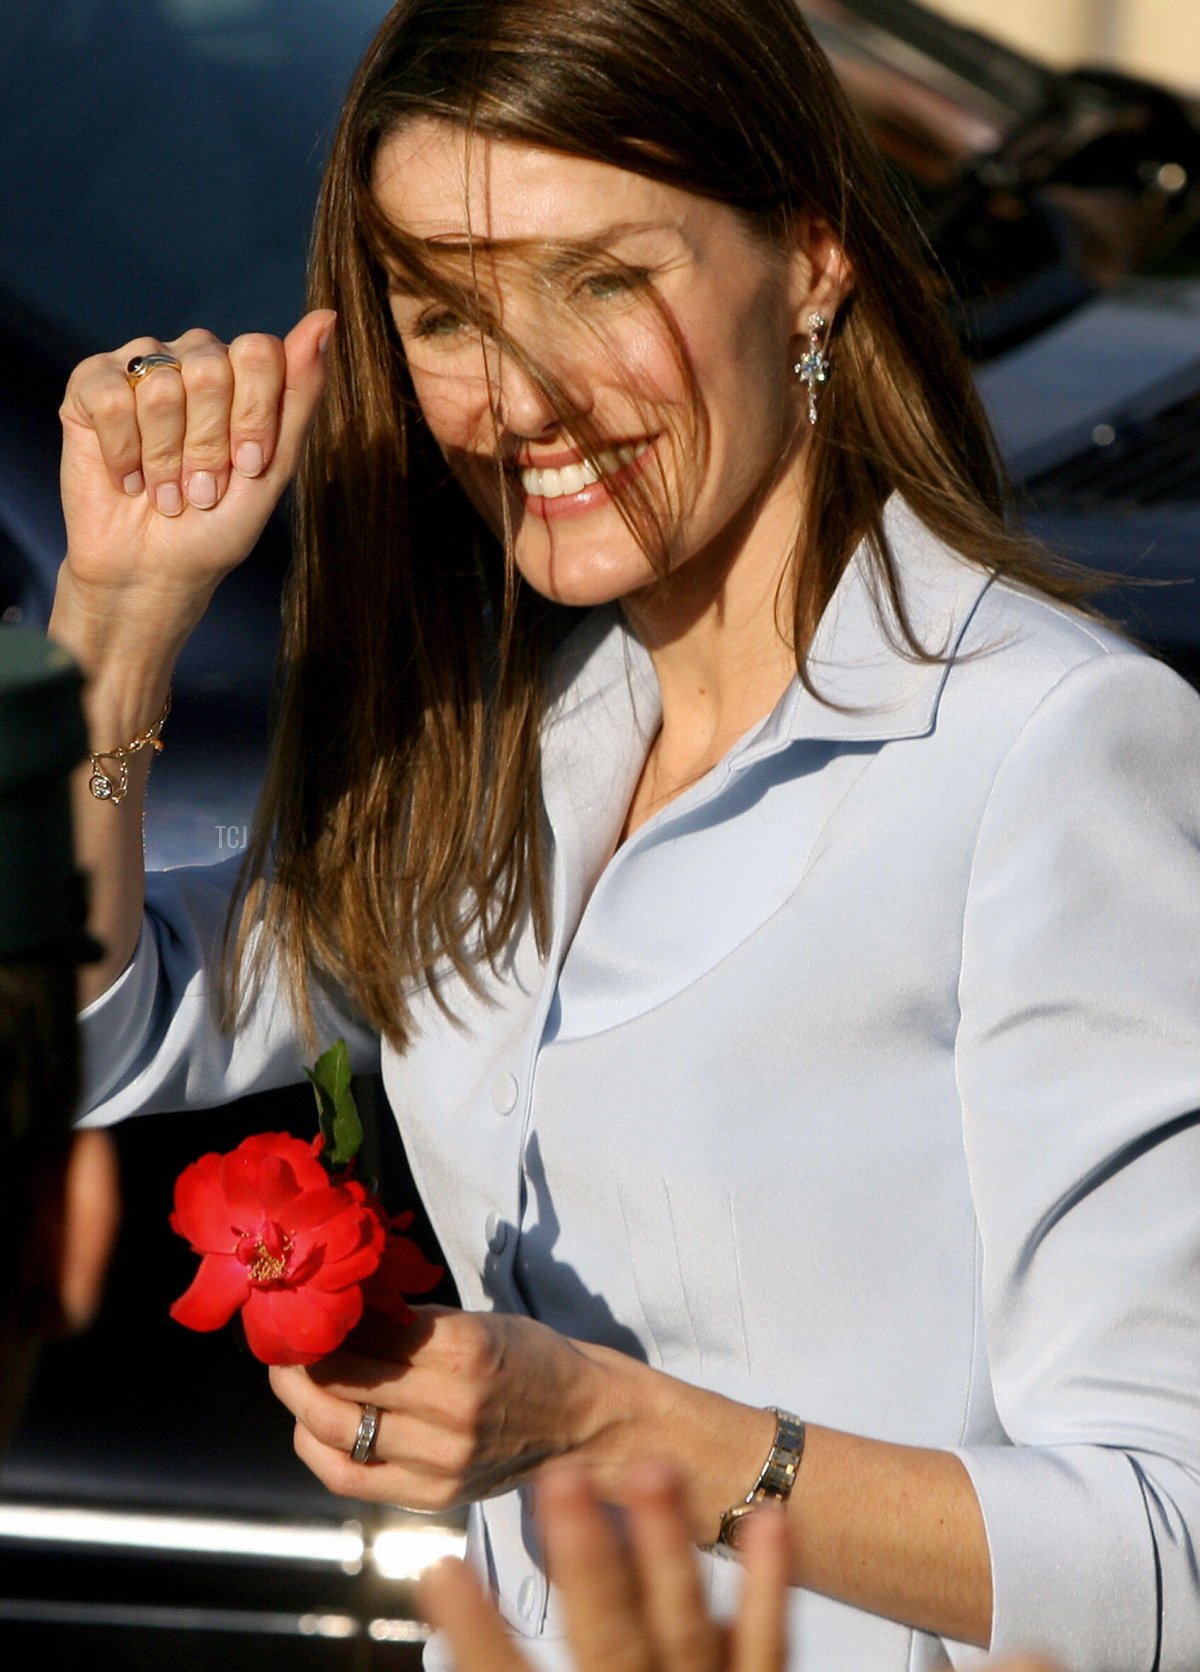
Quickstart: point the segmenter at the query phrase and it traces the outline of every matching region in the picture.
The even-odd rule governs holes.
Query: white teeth
[[[575,494],[631,463],[649,448],[651,441],[647,439],[637,443],[599,450],[594,459],[558,468],[549,467],[542,469],[531,467],[520,469],[521,486],[527,495],[553,499]]]

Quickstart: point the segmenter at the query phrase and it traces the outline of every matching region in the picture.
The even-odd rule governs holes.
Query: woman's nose
[[[564,401],[561,407],[533,371],[510,354],[501,353],[489,370],[489,385],[492,410],[499,426],[511,434],[526,439],[537,439],[564,427],[572,417],[580,416],[591,404],[585,380],[556,371],[553,380]]]

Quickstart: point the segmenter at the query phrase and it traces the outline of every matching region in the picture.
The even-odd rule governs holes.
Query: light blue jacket
[[[896,650],[855,559],[822,621],[810,664],[828,707],[795,685],[718,766],[616,849],[617,834],[659,711],[650,661],[609,610],[591,615],[563,652],[545,728],[544,793],[553,846],[553,945],[544,963],[524,934],[481,1000],[450,987],[458,1028],[420,999],[421,1039],[403,1060],[383,1049],[384,1082],[465,1306],[518,1310],[751,1404],[777,1404],[821,1424],[961,1456],[978,1490],[992,1552],[995,1648],[1054,1651],[1080,1672],[1197,1672],[1200,1641],[1200,700],[1172,673],[1081,616],[987,577],[943,548],[897,499],[887,515],[917,636],[952,660],[922,664]],[[234,1042],[210,1025],[203,972],[232,881],[227,867],[152,878],[146,928],[133,965],[88,1014],[95,1120],[228,1098],[298,1076],[299,1050],[279,995],[270,989]],[[800,1591],[792,1606],[796,1664],[806,1672],[907,1672],[979,1655]],[[540,1569],[523,1494],[511,1493],[473,1511],[472,1546],[538,1661],[559,1664],[558,1619]],[[733,1569],[713,1562],[714,1591],[727,1595]]]

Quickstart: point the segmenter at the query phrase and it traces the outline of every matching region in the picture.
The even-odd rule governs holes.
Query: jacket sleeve
[[[1200,700],[1175,674],[1148,658],[1121,650],[1068,672],[1030,716],[996,776],[981,829],[965,914],[958,1059],[966,1151],[982,1244],[986,1343],[997,1409],[1012,1446],[966,1446],[958,1451],[976,1486],[990,1542],[994,1583],[993,1653],[1023,1648],[1049,1651],[1078,1672],[1193,1672],[1200,1663],[1200,813]]]
[[[239,858],[217,865],[148,874],[143,928],[133,959],[117,981],[82,1013],[83,1125],[108,1125],[132,1115],[223,1104],[247,1094],[302,1080],[302,1064],[314,1054],[304,1045],[287,1000],[271,973],[256,1000],[232,1035],[219,1031],[215,1012],[218,960],[225,915],[237,881]],[[314,1018],[321,1050],[339,1036],[346,1038],[356,1073],[378,1066],[378,1038],[320,993],[314,993]]]

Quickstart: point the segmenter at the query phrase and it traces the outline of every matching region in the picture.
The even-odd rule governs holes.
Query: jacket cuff
[[[1059,1447],[985,1446],[953,1449],[970,1474],[981,1506],[992,1561],[993,1603],[992,1656],[1039,1652],[1080,1672],[1147,1672],[1158,1663],[1160,1609],[1156,1554],[1141,1484],[1130,1457],[1119,1449],[1078,1443]],[[958,1672],[979,1667],[985,1658],[978,1650],[948,1643],[945,1648]]]

